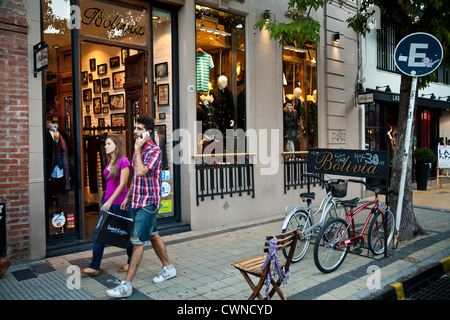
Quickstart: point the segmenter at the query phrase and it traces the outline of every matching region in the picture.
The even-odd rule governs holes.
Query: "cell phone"
[[[141,134],[141,137],[142,139],[146,137],[146,136],[150,136],[150,135],[149,131],[145,131],[145,132]]]

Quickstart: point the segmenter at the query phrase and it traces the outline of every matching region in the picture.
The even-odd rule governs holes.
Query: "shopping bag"
[[[123,248],[127,248],[134,229],[133,219],[129,218],[123,217],[110,212],[105,211],[101,211],[97,223],[92,232],[91,237],[96,241],[104,243],[110,245]]]

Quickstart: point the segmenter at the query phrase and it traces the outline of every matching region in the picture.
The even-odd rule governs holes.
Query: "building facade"
[[[160,227],[170,232],[182,226],[195,230],[281,214],[287,204],[296,204],[302,185],[299,176],[293,177],[294,167],[287,162],[303,157],[313,147],[364,149],[364,110],[357,107],[355,94],[358,72],[358,37],[344,22],[357,11],[353,1],[327,3],[313,15],[322,25],[319,46],[308,45],[300,49],[270,39],[268,31],[257,31],[253,27],[262,17],[287,21],[287,1],[229,0],[196,1],[192,0],[154,1],[125,0],[108,2],[91,0],[2,1],[0,25],[3,48],[0,53],[3,73],[1,109],[5,119],[1,149],[0,201],[6,222],[6,241],[3,254],[13,260],[38,259],[71,248],[91,245],[90,233],[96,221],[103,190],[102,172],[105,165],[103,146],[106,135],[120,135],[127,155],[131,160],[134,120],[139,115],[149,115],[155,118],[155,140],[163,151],[163,201],[159,211]],[[359,186],[350,188],[349,194],[360,195]],[[316,186],[319,197],[323,190]]]

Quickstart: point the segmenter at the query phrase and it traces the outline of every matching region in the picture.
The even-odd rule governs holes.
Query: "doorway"
[[[106,180],[103,173],[107,164],[107,159],[105,151],[105,141],[108,136],[114,135],[119,137],[122,143],[123,154],[131,161],[132,157],[133,129],[131,116],[132,112],[131,107],[127,102],[127,91],[125,83],[125,76],[127,69],[126,59],[133,56],[146,56],[146,52],[124,47],[111,46],[90,42],[81,42],[80,51],[81,79],[81,94],[80,101],[81,105],[82,141],[81,161],[83,212],[83,238],[88,240],[97,221],[101,202],[106,185]],[[143,94],[143,81],[140,81],[140,90]],[[143,68],[139,77],[144,78]],[[148,108],[144,105],[143,111]]]
[[[155,121],[155,128],[153,138],[162,151],[162,197],[158,217],[160,222],[180,222],[179,195],[176,182],[179,178],[179,169],[173,160],[173,148],[172,133],[178,127],[177,74],[176,48],[177,44],[173,18],[174,14],[170,9],[162,9],[152,8],[152,51],[142,50],[115,46],[89,41],[82,41],[80,47],[81,83],[80,93],[82,133],[81,160],[83,219],[83,239],[89,239],[98,217],[100,204],[106,184],[103,171],[107,163],[104,145],[106,137],[112,134],[121,137],[124,153],[131,162],[134,142],[133,134],[134,128],[134,121],[138,116],[145,115],[153,117]]]

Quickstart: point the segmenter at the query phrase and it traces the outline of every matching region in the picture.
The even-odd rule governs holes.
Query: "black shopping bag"
[[[127,248],[128,245],[133,232],[134,226],[132,218],[127,218],[114,214],[110,212],[100,211],[98,222],[92,232],[91,236],[94,240],[110,245],[123,248]]]

